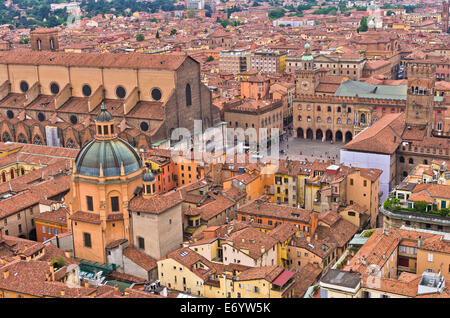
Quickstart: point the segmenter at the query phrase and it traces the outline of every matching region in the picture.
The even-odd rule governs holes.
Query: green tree
[[[285,14],[285,10],[281,9],[277,10],[271,10],[268,14],[269,19],[274,20],[278,19],[284,16]]]
[[[360,22],[360,25],[357,30],[358,33],[363,32],[367,32],[368,30],[368,20],[367,16],[363,16]]]
[[[159,30],[157,30],[156,37],[156,39],[159,39],[160,37]]]
[[[187,11],[187,17],[190,18],[194,18],[196,14],[195,15],[195,10],[193,8],[189,8]]]
[[[210,55],[207,59],[206,62],[209,62],[214,61],[214,57]]]
[[[64,266],[65,264],[65,258],[63,256],[59,256],[58,258],[52,260],[52,263],[55,268],[58,269]]]
[[[170,35],[174,35],[178,32],[177,31],[176,29],[172,29],[170,32]]]
[[[143,34],[141,33],[139,33],[138,35],[137,33],[136,40],[140,42],[145,40],[145,38]]]
[[[425,201],[416,201],[418,202],[414,202],[414,209],[419,212],[425,213],[428,205],[429,204]]]

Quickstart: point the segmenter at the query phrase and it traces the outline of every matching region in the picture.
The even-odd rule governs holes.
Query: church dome
[[[101,111],[98,114],[96,118],[96,121],[99,122],[109,122],[113,120],[112,115],[108,112],[104,103],[103,103],[101,107]]]
[[[119,176],[121,175],[121,168],[123,163],[124,173],[126,175],[135,172],[142,168],[142,162],[138,154],[129,143],[119,138],[115,138],[110,140],[101,140],[95,139],[86,144],[79,152],[75,160],[77,174],[96,177],[100,177],[100,165],[102,168],[104,177]]]
[[[144,174],[143,178],[143,182],[153,182],[155,179],[155,177],[153,173],[152,172],[148,172]]]

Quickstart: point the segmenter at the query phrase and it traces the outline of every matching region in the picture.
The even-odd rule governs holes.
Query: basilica
[[[220,122],[219,110],[211,103],[211,92],[200,80],[200,64],[187,55],[156,55],[133,53],[67,53],[58,51],[58,38],[55,30],[37,29],[31,32],[31,49],[2,51],[0,55],[0,140],[72,148],[80,148],[89,142],[95,134],[95,118],[103,103],[119,129],[115,132],[134,147],[143,149],[169,141],[173,129],[183,127],[193,131],[193,120],[202,120],[204,128],[211,127]]]

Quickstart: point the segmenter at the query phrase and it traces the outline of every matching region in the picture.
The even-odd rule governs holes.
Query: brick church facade
[[[200,82],[200,64],[190,57],[183,55],[153,55],[133,53],[68,53],[58,52],[57,34],[52,30],[38,29],[31,33],[31,43],[33,50],[17,50],[1,52],[0,61],[0,140],[75,148],[79,148],[92,139],[95,133],[94,120],[104,102],[119,129],[119,136],[135,147],[144,148],[169,140],[173,128],[184,127],[193,131],[193,121],[197,119],[202,120],[204,129],[210,127],[220,121],[220,114],[216,107],[212,105],[210,90]]]

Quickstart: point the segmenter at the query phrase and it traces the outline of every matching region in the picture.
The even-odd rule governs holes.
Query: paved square
[[[339,163],[339,156],[340,150],[344,143],[332,143],[329,141],[323,141],[323,142],[316,140],[302,139],[293,137],[289,137],[288,140],[283,139],[280,143],[280,150],[284,150],[285,154],[280,154],[280,158],[286,158],[288,155],[290,159],[297,160],[306,160],[312,161],[316,159],[323,160],[333,160],[337,163]]]

